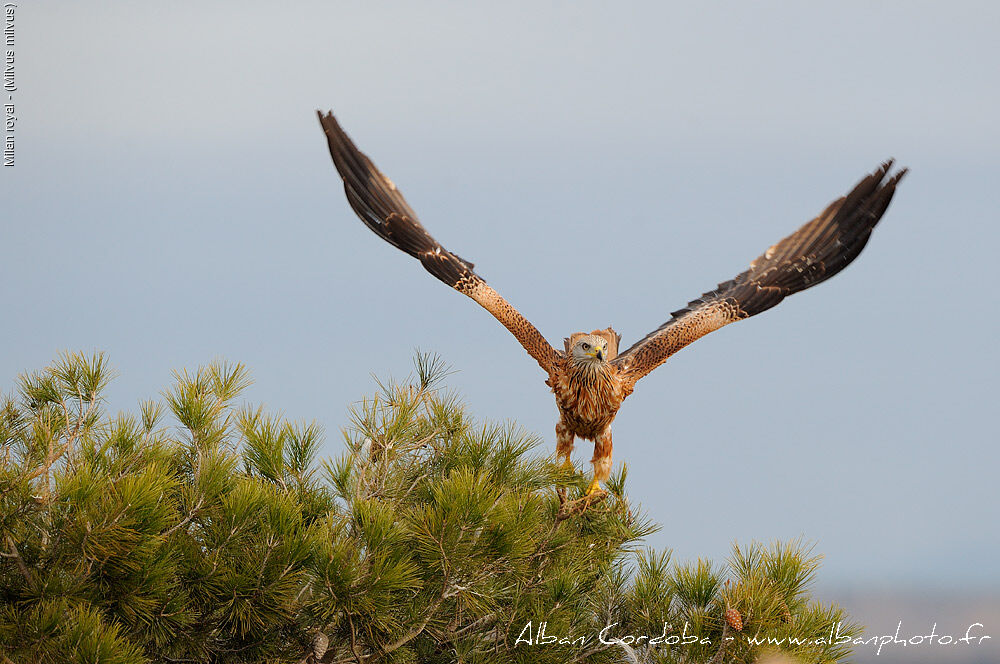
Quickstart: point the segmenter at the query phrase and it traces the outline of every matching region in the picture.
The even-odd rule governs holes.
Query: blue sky
[[[890,155],[912,169],[864,254],[836,279],[695,343],[639,384],[615,423],[615,462],[630,465],[630,492],[665,529],[649,541],[685,557],[725,558],[732,540],[807,538],[826,556],[821,577],[835,584],[958,587],[997,586],[997,400],[996,189],[1000,176],[999,10],[993,3],[768,3],[694,8],[695,4],[515,3],[492,7],[451,4],[302,3],[291,9],[263,3],[75,4],[26,3],[16,11],[16,167],[2,169],[0,386],[8,390],[18,372],[43,366],[62,350],[105,350],[120,374],[109,394],[114,410],[159,393],[175,370],[223,357],[249,364],[257,381],[249,396],[294,419],[316,419],[328,429],[327,453],[336,454],[350,404],[373,390],[370,374],[405,376],[415,347],[438,352],[460,372],[449,380],[481,418],[516,420],[554,445],[555,405],[535,364],[491,317],[364,229],[345,201],[313,111],[332,108],[362,149],[397,183],[437,239],[464,258],[557,344],[570,332],[613,324],[629,344],[668,318],[670,311],[740,271],[762,250],[806,221]],[[581,443],[576,460],[589,460],[590,443]]]

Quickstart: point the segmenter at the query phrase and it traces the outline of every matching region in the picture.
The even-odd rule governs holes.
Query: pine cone
[[[737,631],[742,631],[743,627],[743,621],[740,613],[735,609],[731,608],[726,610],[725,615],[725,619],[728,625],[733,629]]]
[[[329,643],[328,637],[323,632],[318,632],[314,637],[312,641],[312,654],[316,661],[319,661],[327,651]]]
[[[784,623],[792,623],[792,617],[789,609],[786,602],[783,599],[780,603],[780,608],[781,618]]]

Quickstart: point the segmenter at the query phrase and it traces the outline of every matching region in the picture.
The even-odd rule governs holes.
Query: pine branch
[[[481,617],[469,624],[457,630],[452,631],[451,635],[452,639],[460,638],[473,630],[483,628],[496,621],[497,617],[495,613],[490,613]]]
[[[203,506],[204,496],[202,495],[195,506],[191,509],[185,518],[163,533],[164,538],[168,537],[178,530],[182,528],[192,521],[192,520],[197,514],[201,507]]]
[[[707,664],[721,664],[724,655],[729,643],[728,639],[729,633],[729,624],[725,620],[723,623],[723,627],[720,646],[717,652]]]
[[[607,650],[611,647],[610,644],[601,644],[590,649],[583,651],[572,659],[570,663],[585,661],[591,656]]]
[[[391,652],[406,644],[423,632],[440,607],[446,596],[444,591],[439,598],[429,607],[423,620],[409,632],[399,639],[383,649],[383,652]]]
[[[352,617],[348,615],[348,620],[350,632],[350,647],[355,659],[356,664],[361,664],[363,658],[358,652],[357,647],[355,629]]]
[[[8,534],[6,538],[10,553],[0,553],[3,557],[12,558],[14,559],[21,574],[30,587],[34,587],[35,583],[34,575],[33,575],[21,556],[11,535]]]

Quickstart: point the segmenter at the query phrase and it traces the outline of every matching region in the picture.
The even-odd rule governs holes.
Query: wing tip
[[[898,183],[909,171],[909,167],[902,167],[885,182],[885,178],[890,172],[897,161],[893,156],[883,161],[880,166],[872,175],[876,181],[884,186],[892,186]]]

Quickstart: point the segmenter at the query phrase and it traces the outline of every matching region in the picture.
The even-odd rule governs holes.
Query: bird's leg
[[[563,466],[569,469],[573,468],[571,460],[571,454],[573,450],[575,436],[561,420],[556,426],[557,450],[557,455],[563,458]]]
[[[570,432],[564,422],[560,421],[556,426],[557,448],[557,456],[563,457],[562,468],[568,471],[573,471],[573,466],[571,456],[574,444],[574,434]],[[560,486],[556,489],[561,502],[565,502],[566,491],[565,487]]]
[[[594,455],[591,461],[594,469],[594,477],[587,490],[586,495],[590,496],[601,490],[600,483],[606,481],[609,477],[612,465],[612,435],[610,427],[608,427],[596,437],[595,442]]]

